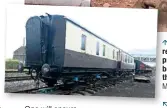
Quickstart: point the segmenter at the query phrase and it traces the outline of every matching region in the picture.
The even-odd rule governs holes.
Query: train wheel
[[[36,69],[30,69],[30,73],[31,77],[33,80],[37,80],[38,78],[38,74]]]

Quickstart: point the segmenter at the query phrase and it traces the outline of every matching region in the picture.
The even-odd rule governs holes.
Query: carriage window
[[[86,36],[82,34],[81,43],[81,50],[85,50],[86,48]]]
[[[103,56],[105,56],[105,47],[107,46],[103,45]]]
[[[119,60],[119,51],[117,51],[117,60]]]
[[[97,42],[96,47],[96,55],[99,55],[99,42]]]
[[[127,54],[125,57],[125,61],[127,64]]]
[[[113,50],[113,60],[115,57],[115,50]]]

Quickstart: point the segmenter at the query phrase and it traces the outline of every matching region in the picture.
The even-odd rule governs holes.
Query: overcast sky
[[[23,37],[25,37],[25,26],[26,22],[31,16],[38,15],[45,15],[45,13],[54,14],[54,15],[59,14],[64,15],[70,18],[88,29],[103,38],[124,50],[128,52],[129,51],[139,49],[147,50],[148,49],[152,49],[156,48],[157,30],[157,10],[153,10],[149,9],[150,10],[142,9],[132,9],[110,8],[103,8],[81,7],[64,7],[58,6],[60,7],[52,6],[40,6],[34,5],[36,6],[30,5],[32,6],[18,5],[9,5],[7,9],[7,20],[6,47],[6,58],[12,58],[13,56],[13,51],[20,47],[23,43]]]

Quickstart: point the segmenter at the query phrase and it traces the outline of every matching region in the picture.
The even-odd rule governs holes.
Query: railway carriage
[[[23,67],[29,69],[31,73],[35,71],[42,80],[50,86],[56,83],[60,78],[64,82],[73,81],[86,80],[90,78],[101,78],[102,75],[111,76],[121,75],[125,72],[134,72],[135,67],[134,58],[130,55],[114,45],[108,42],[92,32],[82,26],[78,24],[74,21],[64,16],[60,15],[48,15],[46,16],[36,16],[29,18],[26,24],[26,67]]]
[[[152,72],[152,68],[149,66],[138,60],[134,60],[136,67],[135,65],[135,70],[136,74],[147,73],[148,72]]]

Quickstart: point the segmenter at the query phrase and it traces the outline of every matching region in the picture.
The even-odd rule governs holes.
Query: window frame
[[[80,48],[82,51],[86,51],[86,44],[87,36],[83,34],[82,33],[81,40],[81,48]],[[84,42],[84,43],[83,44],[83,42]]]
[[[102,51],[103,54],[101,55],[106,56],[106,45],[103,44],[103,53]]]
[[[115,49],[113,49],[113,59],[115,59]]]
[[[119,53],[121,52],[117,51],[117,61],[119,61],[120,57],[119,56],[120,54]]]
[[[99,55],[100,48],[100,44],[97,40],[96,45],[96,55]]]
[[[125,55],[125,63],[127,63],[127,55]]]

